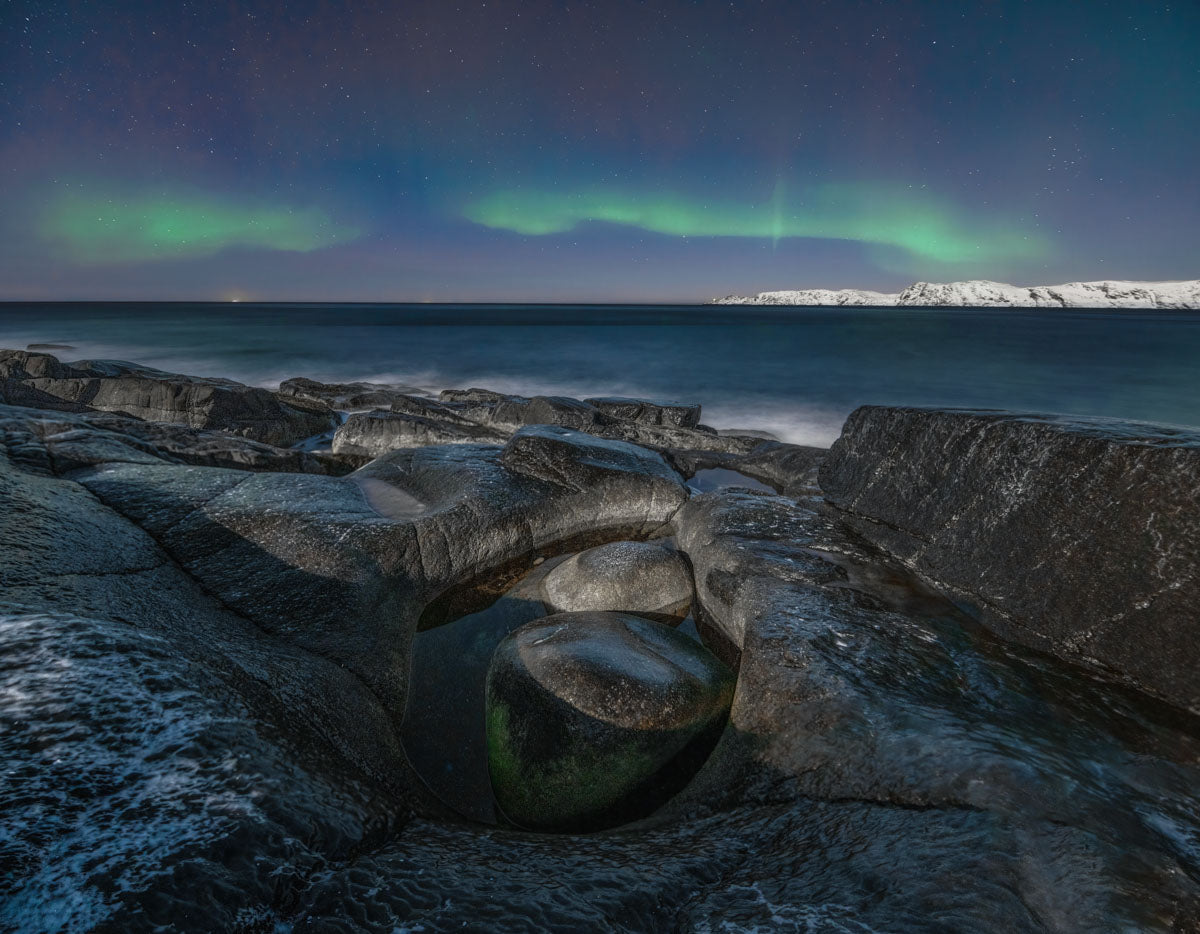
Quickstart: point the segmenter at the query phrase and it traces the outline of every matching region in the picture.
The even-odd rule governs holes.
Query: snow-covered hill
[[[1165,282],[1144,282],[1111,280],[1069,283],[1061,285],[1025,287],[984,280],[947,283],[918,282],[898,293],[889,294],[855,289],[835,290],[817,289],[765,292],[752,296],[729,296],[715,300],[714,304],[866,306],[1039,307],[1200,309],[1200,280]]]

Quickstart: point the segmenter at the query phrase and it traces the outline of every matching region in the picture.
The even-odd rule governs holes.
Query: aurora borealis
[[[219,298],[234,293],[259,299],[408,300],[695,301],[734,291],[808,287],[896,289],[918,279],[983,278],[1032,283],[1107,278],[1196,278],[1200,241],[1200,7],[1192,3],[942,2],[586,2],[190,4],[15,1],[0,8],[0,298]]]
[[[624,195],[598,190],[561,194],[520,191],[496,192],[472,202],[463,216],[485,226],[530,235],[563,234],[591,221],[631,227],[671,237],[746,238],[778,244],[781,240],[796,238],[840,240],[896,247],[917,259],[947,263],[990,261],[1048,255],[1051,248],[1045,237],[1014,232],[999,234],[974,230],[955,221],[950,210],[940,210],[926,197],[869,187],[839,186],[790,203],[779,193],[763,205],[709,203],[665,194]]]
[[[321,210],[312,208],[297,210],[267,206],[250,206],[228,202],[221,197],[195,194],[171,198],[143,196],[135,192],[107,198],[65,194],[48,202],[38,232],[48,244],[60,246],[67,257],[83,264],[139,262],[174,257],[206,257],[231,247],[245,247],[276,251],[308,252],[358,237],[358,229],[335,227]]]

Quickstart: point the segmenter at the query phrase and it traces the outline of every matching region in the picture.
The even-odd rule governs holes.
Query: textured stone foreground
[[[1111,420],[915,408],[862,407],[852,414],[820,473],[821,489],[851,527],[930,580],[1002,636],[1107,671],[1176,704],[1200,713],[1200,431]]]
[[[875,447],[853,422],[826,472],[833,509],[817,494],[812,470],[823,453],[770,442],[714,450],[649,447],[553,424],[505,427],[503,440],[389,450],[345,476],[353,461],[274,448],[231,433],[97,413],[0,406],[0,930],[27,931],[740,931],[773,930],[985,931],[1186,930],[1200,927],[1200,727],[1194,717],[1020,643],[999,639],[917,575],[939,579],[892,542],[898,561],[863,540],[866,519],[847,510],[853,463],[896,469],[915,433]],[[678,796],[640,824],[586,836],[532,834],[472,823],[451,812],[410,768],[400,737],[414,636],[427,608],[462,586],[601,543],[673,536],[693,575],[697,621],[707,643],[738,672],[728,725],[709,761]],[[693,495],[686,481],[703,466],[732,467],[772,485],[779,495],[734,488]],[[972,471],[972,445],[942,447],[941,484],[958,468],[983,490],[988,470]],[[1036,496],[1048,468],[999,497]],[[905,410],[876,410],[855,417],[906,425]],[[625,405],[599,422],[645,414]],[[1098,557],[1138,543],[1102,542]],[[1059,586],[1092,587],[1082,571]],[[1000,418],[990,432],[1020,435]]]

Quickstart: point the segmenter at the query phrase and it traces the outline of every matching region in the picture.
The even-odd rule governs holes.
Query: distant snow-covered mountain
[[[1200,280],[1149,282],[1111,280],[1069,283],[1061,285],[1024,287],[985,280],[973,280],[951,283],[918,282],[896,294],[854,289],[835,290],[816,289],[763,292],[753,296],[732,295],[714,300],[714,304],[860,306],[901,306],[1102,308],[1200,309]]]

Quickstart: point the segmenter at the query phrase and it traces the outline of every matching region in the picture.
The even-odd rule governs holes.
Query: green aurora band
[[[355,239],[362,232],[357,228],[335,224],[319,209],[246,204],[201,194],[174,196],[89,196],[71,193],[52,198],[37,227],[41,237],[63,246],[72,260],[88,264],[205,257],[231,247],[307,252]]]
[[[855,241],[870,245],[899,248],[917,259],[942,263],[990,262],[1046,256],[1051,246],[1043,235],[1007,229],[974,230],[957,218],[956,213],[914,189],[864,185],[825,185],[810,191],[800,204],[784,204],[781,184],[765,204],[747,206],[706,201],[669,194],[640,195],[592,188],[565,194],[522,190],[497,191],[465,205],[464,217],[485,227],[538,236],[565,233],[588,221],[636,227],[654,233],[682,237],[726,237],[766,239],[813,238]]]

